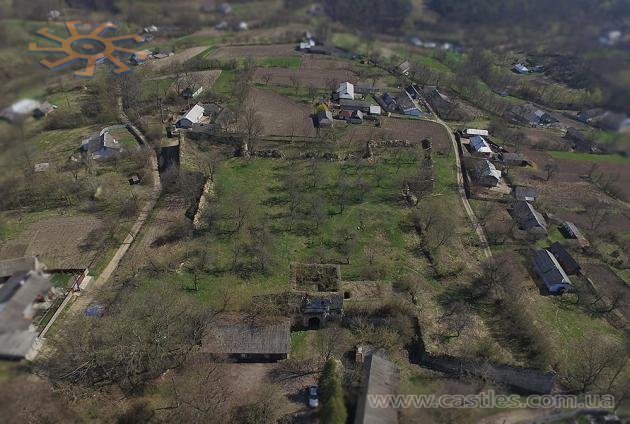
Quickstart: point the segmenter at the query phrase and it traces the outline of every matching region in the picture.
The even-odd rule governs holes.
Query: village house
[[[419,117],[421,116],[421,112],[416,105],[408,92],[403,90],[403,91],[396,99],[398,109],[401,113],[405,115]]]
[[[212,324],[208,334],[203,341],[198,356],[206,357],[210,360],[215,360],[235,362],[245,362],[264,363],[281,361],[288,358],[291,346],[290,320],[283,318],[271,318],[267,317],[256,319],[249,316],[233,316],[219,317]]]
[[[372,85],[364,84],[356,84],[354,87],[355,94],[365,95],[369,95],[374,94],[377,92],[377,88]]]
[[[622,132],[626,132],[630,131],[630,118],[624,114],[607,111],[595,120],[594,125],[599,128],[610,131]]]
[[[338,115],[338,119],[344,120],[350,123],[355,124],[363,124],[364,113],[360,110],[341,110]]]
[[[571,127],[566,130],[565,138],[571,143],[571,148],[577,152],[592,153],[594,149],[594,143],[590,140],[581,132],[575,128]]]
[[[569,278],[552,253],[545,249],[540,249],[535,251],[533,261],[533,267],[534,271],[542,283],[547,293],[557,295],[572,291],[573,287]]]
[[[548,249],[555,257],[564,270],[568,275],[574,275],[579,274],[581,270],[581,266],[579,264],[563,246],[558,242],[554,242]]]
[[[487,160],[480,160],[475,163],[475,168],[474,172],[475,180],[481,185],[489,187],[494,187],[498,185],[501,180],[501,171],[497,170],[495,166],[491,162]]]
[[[444,94],[439,91],[437,87],[433,86],[434,87],[425,87],[424,92],[425,98],[430,105],[436,109],[452,107],[454,104],[450,98]]]
[[[326,109],[321,109],[317,112],[316,116],[317,126],[321,128],[324,127],[329,127],[333,126],[333,118],[332,113],[330,110]]]
[[[383,109],[384,110],[388,112],[394,112],[396,111],[398,107],[396,101],[396,99],[387,92],[385,92],[380,96],[375,96],[376,99],[379,104]]]
[[[111,135],[109,127],[102,129],[98,135],[94,135],[82,141],[78,151],[83,155],[91,155],[91,158],[95,160],[101,160],[110,158],[119,155],[123,150],[122,145]]]
[[[356,100],[340,99],[339,102],[340,108],[343,110],[349,110],[354,111],[358,110],[364,113],[368,113],[372,115],[381,115],[381,107],[371,102],[364,100]]]
[[[509,166],[527,166],[531,164],[524,155],[519,153],[511,153],[507,152],[505,153],[499,153],[498,158],[504,165]]]
[[[515,106],[510,112],[512,119],[518,122],[524,123],[534,127],[554,124],[560,121],[548,113],[538,108],[534,105],[530,103],[526,103],[526,104]]]
[[[403,62],[396,66],[396,71],[401,75],[407,76],[410,74],[411,68],[411,63],[407,60],[403,61]]]
[[[543,216],[537,211],[535,209],[532,204],[526,201],[516,201],[512,209],[512,215],[514,219],[518,224],[520,229],[533,234],[547,235],[547,225]]]
[[[603,115],[606,111],[601,108],[594,108],[592,109],[584,110],[578,113],[577,120],[588,124],[592,124],[595,120]]]
[[[396,395],[396,390],[400,377],[400,371],[397,365],[385,358],[383,353],[378,352],[367,355],[363,361],[362,388],[362,392],[358,400],[354,423],[357,424],[394,424],[398,422],[398,414],[396,408],[380,408],[376,407],[369,401],[369,397],[380,396],[392,396]]]
[[[530,71],[526,66],[521,63],[517,63],[513,66],[512,70],[517,73],[520,74],[526,74],[530,73]]]
[[[58,107],[46,101],[40,101],[29,99],[22,99],[0,111],[0,118],[12,123],[23,120],[31,116],[36,118],[40,118],[45,116]]]
[[[182,128],[187,129],[192,128],[193,124],[197,124],[200,123],[204,115],[204,107],[199,104],[194,105],[189,111],[178,119],[176,123],[176,128]]]
[[[585,248],[590,246],[590,244],[586,238],[574,223],[566,221],[559,227],[560,232],[562,233],[565,238],[572,239],[576,239],[580,247]]]
[[[516,186],[513,190],[514,198],[519,201],[535,202],[538,196],[538,192],[535,187],[525,186]]]
[[[341,100],[342,99],[354,100],[355,96],[354,90],[354,86],[352,83],[348,82],[344,82],[339,85],[339,86],[336,92],[337,99]]]
[[[490,146],[486,140],[481,136],[476,136],[469,138],[469,146],[472,153],[481,156],[489,157],[492,153]]]
[[[44,267],[34,258],[23,258],[18,260],[5,261],[0,265],[0,269],[4,269],[3,274],[12,269],[12,274],[8,279],[3,281],[0,287],[0,358],[9,359],[21,359],[28,355],[32,348],[38,334],[32,323],[37,311],[49,307],[47,300],[52,286],[48,275],[44,273]]]

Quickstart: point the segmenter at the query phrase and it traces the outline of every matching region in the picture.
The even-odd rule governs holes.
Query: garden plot
[[[45,219],[29,225],[18,235],[0,249],[0,258],[7,259],[16,255],[21,256],[37,256],[50,270],[78,270],[87,268],[91,265],[103,242],[102,221],[96,217],[86,216],[60,216]]]

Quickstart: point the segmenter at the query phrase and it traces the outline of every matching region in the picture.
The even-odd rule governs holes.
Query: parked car
[[[313,408],[317,408],[319,404],[318,397],[318,392],[317,394],[318,386],[316,385],[312,385],[310,386],[309,387],[309,394],[308,401],[309,407]]]

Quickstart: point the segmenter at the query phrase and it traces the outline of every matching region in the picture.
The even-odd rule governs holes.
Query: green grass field
[[[549,151],[548,153],[553,157],[559,159],[564,159],[582,161],[598,162],[615,163],[626,164],[630,163],[630,158],[624,157],[620,155],[610,154],[595,154],[575,152],[561,151]]]
[[[288,56],[284,57],[267,57],[258,59],[257,62],[258,65],[264,67],[278,67],[294,69],[299,69],[301,62],[301,58],[298,56]]]

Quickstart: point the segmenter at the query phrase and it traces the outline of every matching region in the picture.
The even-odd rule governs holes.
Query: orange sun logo
[[[80,34],[77,29],[78,21],[67,21],[65,25],[69,33],[69,38],[62,38],[50,33],[48,28],[42,28],[36,33],[61,45],[57,47],[51,47],[39,46],[34,42],[29,43],[29,51],[67,54],[64,58],[54,61],[50,61],[46,59],[40,61],[41,64],[50,69],[55,70],[79,61],[85,61],[85,68],[74,73],[75,75],[83,77],[92,77],[97,64],[107,60],[117,67],[112,71],[116,74],[122,74],[129,71],[129,66],[122,61],[114,54],[115,52],[132,54],[138,51],[120,46],[114,43],[129,41],[140,43],[146,41],[139,35],[127,35],[111,37],[102,36],[107,31],[118,27],[112,23],[103,23],[87,34]]]

